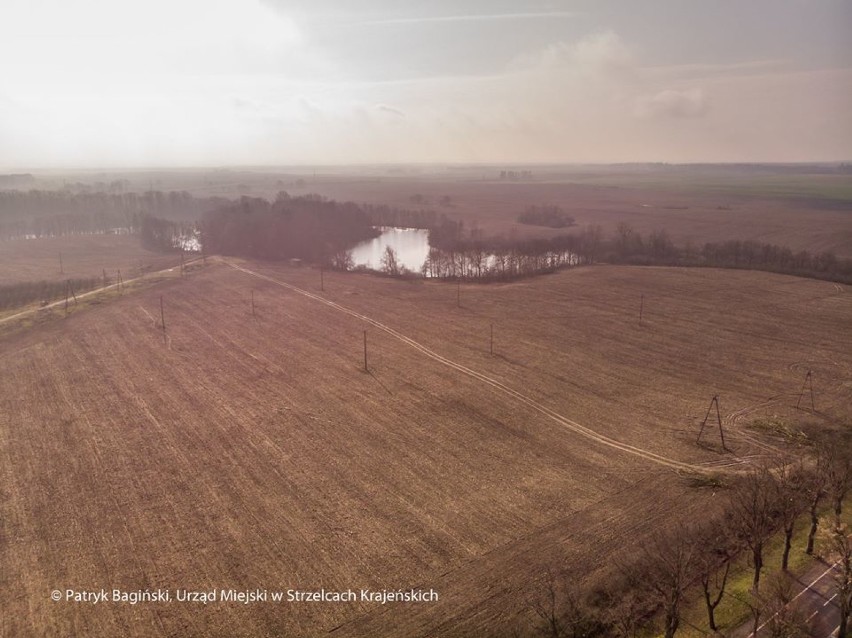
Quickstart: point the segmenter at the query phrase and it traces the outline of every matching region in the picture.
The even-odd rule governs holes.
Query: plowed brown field
[[[795,404],[806,370],[813,370],[818,414],[807,417],[819,425],[852,418],[852,291],[840,285],[763,273],[686,269],[594,267],[505,285],[461,285],[459,307],[455,285],[326,273],[322,292],[318,271],[251,262],[214,261],[204,270],[0,338],[0,636],[314,636],[455,636],[508,634],[524,617],[531,581],[552,565],[564,568],[579,582],[594,577],[612,558],[677,520],[697,517],[715,503],[712,491],[690,487],[689,476],[708,471],[735,472],[783,444],[744,427],[749,419],[769,413],[796,420]],[[433,588],[440,598],[432,603],[176,602],[175,590]],[[72,602],[64,599],[66,590],[171,590],[171,603]],[[713,431],[702,448],[694,440],[711,395],[720,393],[730,452],[721,452]],[[160,295],[164,299],[167,344],[158,325]],[[363,330],[367,330],[369,372],[363,371]],[[489,354],[490,324],[494,324],[494,355]],[[643,323],[638,322],[640,295],[644,295]]]

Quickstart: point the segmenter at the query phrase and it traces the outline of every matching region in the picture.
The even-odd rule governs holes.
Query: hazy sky
[[[728,161],[849,160],[852,156],[852,0],[514,0],[0,0],[0,167],[7,169],[46,166],[256,165],[282,163]]]

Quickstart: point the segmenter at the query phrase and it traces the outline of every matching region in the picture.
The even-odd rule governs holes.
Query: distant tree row
[[[293,197],[282,191],[272,203],[264,199],[244,197],[237,202],[207,213],[203,217],[201,226],[202,242],[207,252],[229,255],[236,255],[273,260],[297,258],[317,263],[328,263],[336,255],[357,243],[378,235],[365,211],[353,202],[339,203],[317,195]]]
[[[99,192],[120,193],[128,190],[131,186],[130,180],[124,179],[115,179],[108,182],[102,181],[98,181],[91,183],[79,182],[64,182],[63,187],[63,191],[90,192]]]
[[[431,198],[420,193],[416,193],[409,198],[410,202],[417,205],[428,205],[433,202]],[[452,197],[448,195],[443,195],[434,200],[438,205],[444,207],[453,207],[454,205]]]
[[[499,240],[475,240],[459,241],[444,249],[434,247],[430,249],[422,270],[424,276],[436,278],[494,280],[506,280],[554,271],[559,268],[583,263],[584,259],[580,256],[584,251],[583,238],[565,235],[548,239],[532,239],[519,241]]]
[[[560,207],[553,205],[543,205],[541,206],[530,206],[522,213],[517,218],[520,223],[553,228],[562,228],[575,225],[575,219],[571,216],[567,215]]]
[[[18,187],[28,185],[33,183],[35,179],[33,175],[29,173],[22,173],[16,174],[0,174],[0,187],[6,188],[11,187]]]
[[[500,175],[500,180],[519,181],[531,180],[533,175],[532,170],[501,170]]]
[[[138,231],[143,213],[169,219],[183,221],[196,220],[203,212],[228,204],[230,200],[219,198],[196,198],[186,191],[130,193],[84,192],[31,190],[0,190],[0,239],[12,239],[18,237],[32,236],[39,237],[114,231],[120,229],[129,232]]]
[[[730,240],[721,242],[705,243],[701,248],[689,243],[683,246],[676,246],[665,230],[653,231],[646,238],[625,223],[618,226],[615,234],[603,248],[602,259],[609,262],[641,265],[702,266],[728,268],[754,269],[842,282],[852,284],[852,259],[841,259],[831,252],[813,253],[802,251],[795,252],[790,248],[748,240]]]
[[[422,209],[416,210],[404,209],[383,205],[361,204],[361,208],[367,215],[372,225],[381,226],[428,229],[439,223],[438,215],[434,210]]]
[[[58,237],[70,235],[91,234],[134,233],[138,230],[140,218],[138,213],[123,214],[115,212],[75,212],[71,213],[56,213],[48,215],[39,215],[29,218],[24,217],[13,219],[0,220],[0,240],[7,240],[25,238]]]

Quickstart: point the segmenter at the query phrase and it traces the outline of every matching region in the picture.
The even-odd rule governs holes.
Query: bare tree
[[[708,626],[713,632],[718,631],[715,618],[715,611],[724,596],[732,560],[740,549],[736,539],[722,521],[713,521],[699,532],[696,540],[698,547],[696,555],[696,572],[701,586],[708,618]]]
[[[594,224],[586,228],[580,235],[580,250],[587,264],[595,263],[603,238],[603,230],[600,225]]]
[[[540,618],[544,625],[540,630],[541,634],[557,638],[563,637],[563,629],[558,610],[558,601],[559,595],[554,574],[549,570],[541,587],[540,594],[531,601],[531,606],[536,615]]]
[[[819,506],[825,496],[827,491],[828,479],[826,468],[826,463],[827,459],[822,449],[818,447],[816,461],[816,468],[808,477],[805,487],[811,524],[809,530],[806,551],[807,555],[813,555],[815,539],[819,524]]]
[[[637,638],[644,629],[651,612],[647,600],[634,591],[629,591],[620,596],[617,602],[611,603],[609,611],[609,627],[613,634],[619,638]]]
[[[351,251],[340,250],[331,257],[331,267],[337,270],[348,271],[354,269],[354,259]]]
[[[841,515],[843,502],[852,482],[852,457],[850,453],[850,444],[847,438],[834,438],[820,442],[815,447],[816,451],[815,468],[806,485],[806,491],[808,495],[811,524],[806,551],[809,555],[813,553],[815,539],[819,525],[819,506],[823,498],[829,497],[836,517]]]
[[[775,498],[777,502],[780,520],[784,533],[785,543],[782,555],[782,570],[786,571],[788,567],[790,550],[796,521],[808,506],[805,471],[801,464],[784,463],[779,466],[776,473],[776,479],[773,484],[777,492]]]
[[[580,601],[576,593],[566,586],[563,580],[557,578],[552,571],[548,571],[541,583],[538,594],[530,602],[531,607],[542,623],[538,630],[540,634],[554,638],[596,638],[607,634],[605,625],[599,617]]]
[[[679,628],[681,619],[681,605],[696,562],[696,548],[693,529],[679,527],[672,532],[658,536],[646,547],[640,560],[628,569],[628,576],[631,583],[637,589],[646,591],[655,601],[662,611],[664,638],[673,638]]]
[[[382,271],[392,276],[398,276],[401,272],[401,268],[396,251],[390,246],[387,245],[381,259],[381,267]]]
[[[842,512],[842,504],[852,484],[852,458],[845,447],[841,445],[828,447],[827,474],[827,485],[835,515],[839,517]]]
[[[732,524],[739,538],[751,550],[754,572],[752,591],[758,591],[763,561],[764,546],[775,530],[778,510],[777,503],[777,491],[773,484],[774,479],[768,467],[762,467],[748,473],[733,490],[729,512]]]

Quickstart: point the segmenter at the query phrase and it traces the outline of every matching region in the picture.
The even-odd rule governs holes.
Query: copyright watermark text
[[[262,589],[245,590],[213,588],[208,590],[170,589],[152,589],[130,590],[101,588],[96,590],[74,589],[54,589],[49,596],[55,602],[86,604],[125,604],[134,605],[142,603],[168,604],[172,603],[213,604],[302,603],[331,603],[372,602],[381,604],[396,603],[423,603],[436,602],[440,596],[434,589],[421,589],[375,590],[371,589],[315,590],[291,589],[272,590]]]

